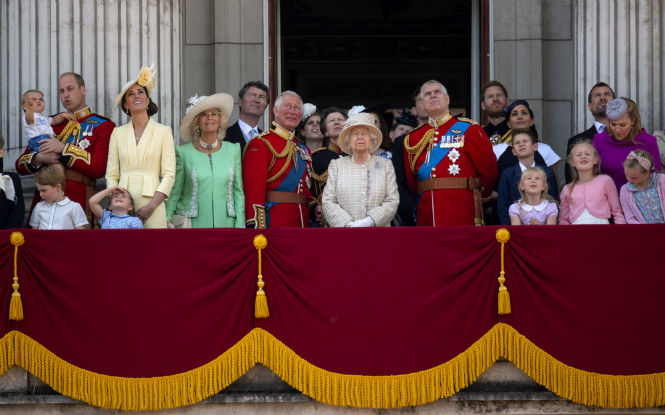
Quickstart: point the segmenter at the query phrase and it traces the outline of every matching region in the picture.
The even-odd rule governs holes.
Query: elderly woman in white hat
[[[167,228],[165,202],[168,198],[174,183],[176,166],[174,142],[171,128],[157,123],[150,117],[158,112],[157,105],[149,98],[156,83],[156,72],[153,65],[144,66],[138,77],[125,85],[115,101],[114,111],[119,105],[132,121],[120,127],[115,128],[110,138],[106,176],[106,183],[108,188],[119,186],[127,190],[131,195],[135,203],[136,214],[144,223],[144,228]]]
[[[399,200],[394,168],[391,161],[371,154],[382,144],[382,133],[374,124],[374,118],[371,114],[360,113],[350,117],[344,124],[344,128],[339,136],[339,144],[342,150],[351,156],[331,161],[328,170],[328,180],[323,192],[323,212],[330,227],[356,227],[389,226],[398,208]]]
[[[180,126],[180,138],[185,144],[176,148],[177,163],[175,184],[166,206],[167,218],[173,227],[211,228],[230,227],[242,228],[245,220],[245,198],[243,190],[241,159],[241,149],[239,144],[224,141],[229,119],[234,103],[233,97],[223,92],[207,97],[194,97],[189,100],[190,104]]]

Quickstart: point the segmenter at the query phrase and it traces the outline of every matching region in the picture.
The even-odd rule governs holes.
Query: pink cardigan
[[[645,224],[646,222],[634,200],[633,193],[627,189],[627,184],[624,184],[621,189],[620,194],[621,207],[623,208],[625,217],[628,224]],[[665,174],[658,174],[657,188],[660,201],[661,209],[665,215]]]
[[[608,218],[612,215],[615,224],[627,224],[622,212],[618,194],[613,179],[605,174],[601,174],[587,183],[582,185],[578,184],[574,186],[572,194],[572,202],[568,195],[571,184],[564,186],[560,194],[561,199],[559,223],[565,225],[570,225],[581,215],[585,207],[590,214],[597,218],[602,219]]]

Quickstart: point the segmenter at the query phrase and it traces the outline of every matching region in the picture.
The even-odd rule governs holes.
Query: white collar
[[[62,206],[63,206],[69,203],[70,201],[70,200],[66,195],[63,200],[59,202],[56,202],[49,204],[45,202],[45,204],[49,207],[53,206],[54,203],[57,203],[57,205]]]
[[[538,212],[542,211],[547,205],[549,202],[546,200],[542,200],[540,204],[536,206],[533,206],[525,203],[522,207],[523,210],[529,212],[533,209],[535,208]]]
[[[522,172],[523,172],[528,168],[521,163],[522,162],[518,162],[519,165]],[[530,167],[536,167],[535,159],[534,161]]]
[[[239,118],[238,120],[238,124],[242,131],[245,135],[249,135],[249,134],[252,129],[256,129],[256,130],[258,134],[258,123],[256,127],[252,127]]]
[[[606,125],[598,122],[596,121],[594,121],[594,125],[597,132],[600,133],[606,128]],[[602,127],[602,131],[601,129]]]

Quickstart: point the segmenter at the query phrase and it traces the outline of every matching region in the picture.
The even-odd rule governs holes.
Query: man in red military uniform
[[[246,212],[246,227],[251,228],[288,227],[309,227],[310,211],[314,205],[314,200],[310,192],[311,178],[311,154],[309,149],[295,138],[294,134],[302,119],[302,99],[293,91],[285,91],[277,97],[273,111],[275,119],[269,130],[252,139],[245,148],[242,165]]]
[[[36,173],[44,166],[61,162],[65,167],[66,184],[65,193],[69,198],[83,207],[91,225],[94,219],[88,203],[89,199],[95,192],[96,179],[104,177],[106,170],[110,137],[115,125],[111,120],[91,112],[85,101],[86,90],[83,78],[78,74],[70,72],[61,75],[58,86],[62,106],[75,115],[77,122],[71,121],[52,126],[54,133],[58,135],[58,139],[47,139],[40,141],[39,153],[30,153],[28,147],[15,163],[18,174],[27,175]],[[41,200],[37,191],[30,210],[29,220],[35,205]]]
[[[484,224],[481,198],[490,197],[498,176],[496,159],[490,142],[482,128],[473,121],[465,118],[453,117],[448,113],[449,97],[444,86],[437,81],[428,81],[421,88],[424,106],[429,118],[429,122],[414,130],[405,138],[404,151],[404,162],[409,185],[418,196],[415,217],[418,226],[437,226],[480,225]]]

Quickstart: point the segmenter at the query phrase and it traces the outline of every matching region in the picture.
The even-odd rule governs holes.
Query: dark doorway
[[[305,102],[311,102],[321,109],[331,106],[349,108],[355,105],[369,106],[384,101],[392,102],[391,107],[412,106],[411,95],[416,88],[429,79],[437,79],[445,85],[451,98],[450,106],[469,114],[471,105],[471,34],[472,2],[467,0],[343,0],[331,1],[285,0],[280,2],[281,58],[282,90],[294,90],[302,96]]]

